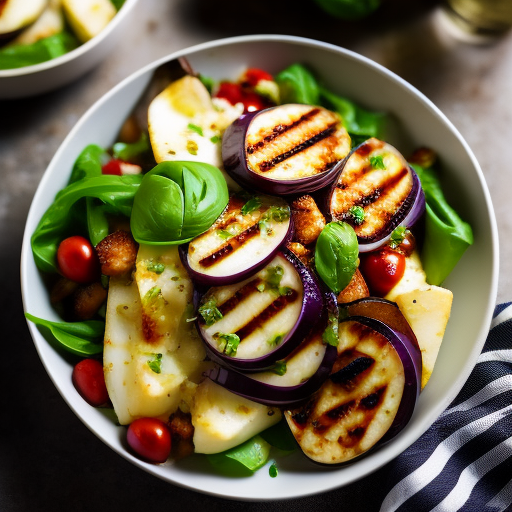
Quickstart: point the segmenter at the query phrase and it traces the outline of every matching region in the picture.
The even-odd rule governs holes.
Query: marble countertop
[[[404,0],[389,1],[378,15],[358,23],[348,24],[331,19],[317,9],[311,0],[242,2],[231,0],[144,0],[139,3],[127,29],[124,40],[100,66],[71,85],[41,96],[20,100],[0,101],[0,243],[2,342],[7,349],[0,360],[0,511],[104,511],[174,508],[189,510],[204,506],[227,512],[239,509],[240,503],[209,497],[164,483],[132,466],[95,437],[72,412],[52,384],[34,349],[23,315],[18,271],[23,230],[30,203],[47,165],[70,130],[91,105],[120,81],[147,63],[180,49],[209,40],[245,34],[280,33],[313,38],[348,48],[373,59],[398,74],[420,90],[442,110],[458,129],[471,147],[483,170],[496,212],[500,241],[500,276],[497,301],[512,301],[512,258],[506,258],[512,249],[512,216],[509,211],[510,162],[508,152],[512,135],[512,33],[489,45],[468,44],[454,38],[439,24],[438,2],[426,0],[411,2]],[[344,492],[366,492],[362,484],[354,484],[348,488],[309,498],[280,503],[244,504],[248,511],[289,510],[340,510]],[[376,497],[374,502],[368,501],[366,510],[379,510]]]

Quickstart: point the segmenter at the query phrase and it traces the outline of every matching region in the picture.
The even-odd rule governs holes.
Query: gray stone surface
[[[451,120],[469,143],[482,167],[489,187],[497,216],[500,235],[501,264],[498,302],[511,300],[512,259],[508,258],[512,245],[512,216],[510,212],[510,161],[512,129],[512,34],[491,45],[479,46],[465,44],[450,37],[437,24],[436,3],[428,0],[409,2],[403,0],[389,1],[378,16],[352,25],[333,20],[316,9],[312,1],[280,2],[265,0],[258,2],[240,2],[233,0],[141,0],[121,45],[96,69],[73,84],[54,92],[33,98],[0,102],[0,266],[2,270],[1,315],[3,353],[0,360],[0,511],[138,510],[144,507],[190,510],[206,505],[215,510],[238,510],[240,504],[207,497],[163,483],[133,467],[104,445],[80,423],[56,391],[38,359],[23,318],[18,273],[22,234],[30,202],[47,165],[63,140],[80,117],[92,104],[121,80],[145,64],[174,51],[196,43],[223,37],[253,33],[284,33],[320,39],[352,49],[381,63],[410,82],[428,96]],[[346,491],[366,493],[366,510],[378,510],[379,493],[367,493],[363,483],[349,489],[281,504],[246,504],[246,510],[339,510]]]

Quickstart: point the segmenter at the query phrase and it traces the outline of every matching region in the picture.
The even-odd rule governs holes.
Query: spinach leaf
[[[338,294],[348,285],[357,267],[359,254],[357,237],[352,227],[348,223],[335,221],[327,224],[319,235],[315,248],[315,267],[318,274],[327,286],[334,292]]]
[[[54,201],[43,215],[31,238],[31,244],[36,266],[43,272],[57,272],[56,255],[60,241],[71,234],[76,234],[76,220],[84,217],[82,198],[95,198],[102,201],[109,210],[128,217],[130,216],[134,197],[142,179],[140,175],[117,176],[111,175],[103,175],[82,179],[67,186],[58,193]]]
[[[270,451],[270,445],[259,435],[257,435],[238,446],[224,452],[207,456],[210,463],[219,469],[225,472],[230,472],[234,474],[246,471],[253,472],[265,465],[268,459]]]
[[[422,263],[429,283],[435,285],[441,284],[453,269],[465,251],[473,242],[473,234],[471,226],[460,218],[457,212],[449,205],[444,196],[440,182],[433,168],[424,168],[416,164],[411,164],[418,175],[425,195],[426,205],[425,237],[421,255]]]
[[[73,35],[68,32],[61,32],[61,33],[42,39],[32,44],[24,45],[15,45],[9,46],[0,50],[0,69],[13,69],[38,64],[47,61],[65,54],[79,46],[79,42]]]
[[[220,170],[209,164],[189,161],[177,162],[166,161],[159,164],[145,175],[134,198],[131,227],[134,238],[140,243],[159,245],[179,244],[187,242],[207,230],[215,221],[227,205],[229,197],[226,182]]]
[[[293,64],[276,75],[275,80],[279,86],[281,103],[296,103],[312,105],[318,105],[320,100],[319,91],[319,87],[316,79],[312,73],[304,66],[300,64]]]
[[[357,136],[361,137],[365,140],[370,137],[383,138],[386,118],[386,114],[379,112],[375,112],[364,109],[352,101],[333,93],[322,87],[320,90],[320,96],[322,101],[322,105],[337,112],[342,117],[343,123],[348,133],[352,136]]]
[[[104,322],[95,320],[79,322],[55,322],[39,318],[25,312],[26,318],[38,326],[48,329],[52,335],[56,343],[65,350],[79,356],[87,356],[99,354],[103,351],[103,341],[105,326]]]
[[[143,164],[149,160],[153,160],[153,156],[148,136],[144,133],[142,133],[138,141],[132,143],[118,142],[114,144],[112,149],[114,158],[122,160],[122,161],[137,164]]]

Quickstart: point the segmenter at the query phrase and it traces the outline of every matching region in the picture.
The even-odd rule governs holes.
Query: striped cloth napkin
[[[490,331],[483,350],[468,381],[454,401],[423,436],[402,454],[375,473],[360,482],[359,491],[368,493],[368,489],[379,489],[372,503],[379,512],[453,512],[457,511],[478,512],[496,512],[512,510],[512,303],[496,306]]]

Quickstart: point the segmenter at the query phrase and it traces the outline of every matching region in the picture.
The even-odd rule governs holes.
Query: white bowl
[[[443,180],[449,200],[474,229],[475,241],[444,284],[454,292],[453,310],[434,372],[420,399],[411,421],[393,442],[346,467],[324,469],[311,462],[299,452],[278,460],[279,476],[273,479],[264,467],[250,478],[228,478],[215,473],[201,457],[192,457],[175,464],[152,465],[142,462],[126,451],[124,443],[125,428],[116,427],[107,412],[87,406],[71,384],[72,365],[54,350],[30,322],[29,327],[43,364],[61,394],[82,421],[104,442],[135,465],[166,481],[212,495],[247,500],[271,500],[304,496],[340,487],[363,477],[391,460],[412,444],[435,420],[461,389],[476,361],[487,335],[496,298],[498,270],[498,245],[497,228],[490,197],[481,169],[465,141],[443,114],[426,98],[409,84],[381,66],[361,56],[329,44],[294,37],[265,35],[234,38],[211,42],[178,52],[146,67],[124,81],[106,95],[89,110],[65,140],[50,164],[35,195],[26,226],[21,261],[23,298],[25,310],[39,317],[58,320],[49,304],[47,291],[34,264],[30,248],[30,237],[43,213],[52,201],[57,191],[65,185],[75,158],[87,144],[109,145],[158,65],[169,59],[186,55],[196,70],[216,78],[236,77],[244,66],[249,65],[275,72],[294,62],[308,63],[324,80],[329,88],[370,108],[392,112],[397,121],[387,140],[407,154],[412,148],[427,146],[437,150],[446,173]]]
[[[125,24],[129,16],[138,0],[126,0],[123,6],[106,27],[97,36],[64,55],[39,64],[15,69],[0,70],[0,99],[10,99],[26,97],[44,93],[70,83],[97,65],[107,56],[122,37]]]

